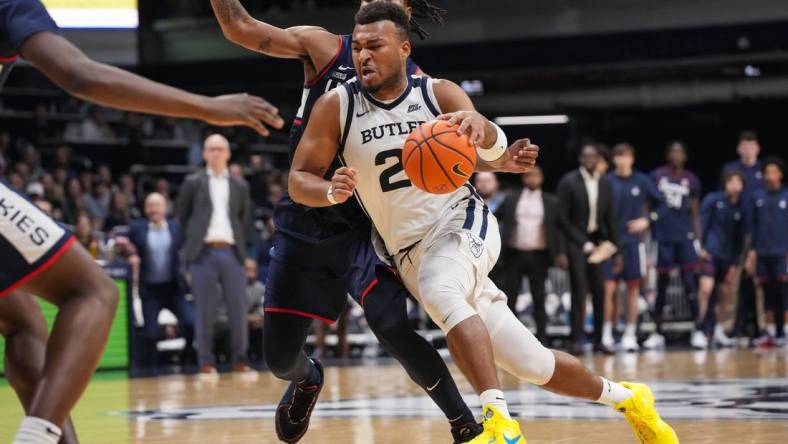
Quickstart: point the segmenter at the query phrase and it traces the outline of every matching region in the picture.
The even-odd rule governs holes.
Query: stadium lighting
[[[534,116],[504,116],[495,118],[495,123],[502,126],[527,125],[539,125],[562,124],[567,124],[569,121],[569,115],[536,115]]]

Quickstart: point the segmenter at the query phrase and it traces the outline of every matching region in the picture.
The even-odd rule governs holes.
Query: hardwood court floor
[[[656,352],[584,359],[596,371],[613,379],[648,381],[654,389],[662,415],[674,426],[682,443],[788,443],[788,352],[784,350],[761,351],[730,350],[713,352]],[[228,374],[210,382],[193,376],[175,376],[135,380],[96,378],[73,414],[82,443],[276,443],[272,417],[285,385],[266,372],[251,377]],[[450,443],[447,425],[440,413],[397,366],[386,364],[327,368],[327,381],[310,430],[302,443]],[[602,444],[636,442],[626,422],[608,408],[585,402],[569,400],[520,383],[508,375],[501,375],[511,410],[518,415],[529,444],[563,443]],[[0,443],[9,442],[22,414],[10,388],[5,385],[0,388]],[[458,375],[458,382],[471,407],[478,413],[479,406],[466,381]]]

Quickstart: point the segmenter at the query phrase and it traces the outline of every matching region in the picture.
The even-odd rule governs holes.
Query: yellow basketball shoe
[[[637,383],[621,382],[620,384],[634,392],[632,397],[615,405],[615,410],[623,414],[633,430],[641,444],[678,444],[679,440],[673,429],[665,422],[661,418],[655,407],[654,395],[647,385]]]
[[[472,440],[468,442],[474,444],[527,444],[520,430],[519,424],[515,420],[506,418],[494,407],[487,405],[484,409],[484,414],[483,423],[484,429],[483,433]]]

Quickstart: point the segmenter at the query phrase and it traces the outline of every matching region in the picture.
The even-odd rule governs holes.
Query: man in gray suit
[[[246,327],[246,295],[244,265],[246,254],[247,231],[251,224],[252,205],[248,185],[243,181],[229,175],[228,164],[231,155],[228,139],[218,134],[213,134],[204,141],[203,155],[207,168],[188,176],[182,185],[177,204],[177,213],[185,232],[184,254],[191,276],[191,287],[195,300],[196,316],[195,326],[200,373],[213,374],[217,373],[213,346],[214,326],[218,303],[217,284],[221,284],[227,306],[227,313],[230,323],[234,371],[251,371],[245,361],[248,344],[248,331]]]

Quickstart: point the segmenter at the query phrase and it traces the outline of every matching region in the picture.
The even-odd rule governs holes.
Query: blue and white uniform
[[[667,272],[672,268],[680,266],[684,269],[693,269],[697,267],[697,252],[693,243],[695,238],[690,207],[690,202],[695,199],[699,199],[701,194],[700,182],[694,174],[685,170],[674,176],[669,167],[665,166],[656,169],[650,174],[663,198],[657,208],[658,218],[651,228],[658,243],[658,258],[657,269],[661,272]]]
[[[424,122],[434,120],[440,113],[433,92],[433,79],[414,75],[398,99],[384,103],[371,96],[356,82],[350,82],[339,89],[341,141],[339,156],[343,164],[357,170],[356,198],[373,223],[389,254],[393,257],[405,286],[417,299],[440,328],[446,331],[474,314],[478,304],[488,304],[497,299],[505,300],[505,295],[492,284],[487,275],[497,260],[501,244],[497,221],[474,188],[467,183],[451,193],[438,195],[425,192],[413,186],[404,171],[401,158],[403,143],[412,130]],[[468,283],[462,286],[467,294],[447,294],[439,288],[429,288],[431,279],[421,279],[436,271],[429,267],[443,259],[451,261],[452,267],[438,272]],[[449,179],[462,184],[466,179],[448,171]]]
[[[744,217],[741,198],[733,203],[724,192],[714,192],[706,196],[702,202],[700,211],[702,238],[702,246],[712,257],[703,261],[701,268],[702,274],[722,280],[729,269],[736,264],[742,251],[744,227]]]
[[[765,283],[772,281],[788,282],[788,265],[785,260],[788,255],[788,188],[784,187],[775,191],[763,189],[753,192],[751,206],[748,215],[748,228],[751,232],[752,246],[758,255],[757,273],[760,280]]]
[[[645,247],[641,234],[630,234],[627,226],[630,221],[647,216],[646,209],[648,203],[653,209],[662,197],[649,177],[641,172],[634,171],[629,176],[623,177],[613,172],[606,174],[613,191],[613,199],[614,213],[618,221],[619,245],[619,253],[622,258],[623,267],[620,273],[614,273],[614,259],[609,259],[604,265],[606,280],[633,282],[640,282],[645,274],[646,268]]]
[[[0,180],[0,273],[0,297],[5,296],[52,265],[74,242],[73,236],[7,183]],[[27,38],[39,32],[48,32],[59,33],[58,27],[38,0],[2,0],[0,4],[0,88],[2,87],[18,57],[18,51]]]
[[[343,204],[322,208],[311,208],[295,203],[286,194],[276,207],[274,218],[277,231],[274,236],[270,268],[266,284],[265,311],[273,313],[287,313],[317,319],[327,323],[334,322],[345,308],[348,293],[360,303],[377,283],[377,274],[387,267],[378,258],[371,243],[371,223],[354,198]],[[323,94],[356,77],[352,55],[351,35],[338,36],[339,48],[335,56],[316,78],[304,85],[301,105],[290,131],[290,157],[292,158],[303,134],[315,103]],[[408,59],[407,74],[413,74],[420,69]],[[325,177],[330,178],[340,164],[336,161]]]

